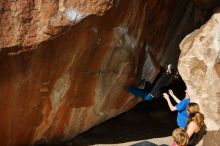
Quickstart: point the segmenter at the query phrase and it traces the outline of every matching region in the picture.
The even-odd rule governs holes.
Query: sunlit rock
[[[206,121],[207,126],[209,130],[218,130],[220,127],[220,80],[219,71],[220,49],[220,14],[216,13],[211,17],[209,21],[200,28],[196,30],[184,38],[180,45],[181,53],[179,61],[179,69],[180,73],[185,81],[190,94],[192,97],[193,101],[199,103],[201,110],[205,115]]]

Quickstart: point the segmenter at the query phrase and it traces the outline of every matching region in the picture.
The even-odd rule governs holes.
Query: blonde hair
[[[178,128],[174,130],[172,134],[173,139],[177,145],[182,146],[186,146],[188,144],[189,140],[188,134],[187,134],[185,130],[181,128]]]
[[[187,105],[187,109],[189,113],[190,116],[192,113],[193,116],[200,111],[199,105],[197,103],[193,102],[191,103],[189,103],[188,107]]]
[[[198,114],[197,112],[193,118],[192,116],[192,121],[194,121],[197,125],[197,126],[201,128],[204,124],[204,115],[202,113],[198,112]]]

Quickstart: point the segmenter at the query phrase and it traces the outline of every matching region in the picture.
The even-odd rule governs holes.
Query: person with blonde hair
[[[189,138],[188,135],[185,130],[181,128],[178,128],[174,130],[172,134],[172,137],[174,141],[172,144],[172,146],[187,146],[188,142],[189,142]]]
[[[198,112],[194,114],[194,115],[195,116],[191,115],[188,121],[189,123],[187,127],[187,133],[190,139],[189,142],[188,146],[195,146],[201,139],[205,133],[206,131],[206,127],[204,121],[204,115],[202,113]]]
[[[189,114],[189,117],[193,117],[194,115],[200,111],[200,108],[198,104],[194,102],[190,102],[192,103],[189,103],[188,107],[187,105],[187,110]]]

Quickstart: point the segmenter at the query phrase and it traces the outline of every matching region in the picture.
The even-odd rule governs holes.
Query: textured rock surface
[[[112,0],[101,0],[103,1],[95,0],[90,1],[86,0],[77,1],[65,0],[67,1],[61,0],[58,1],[56,0],[41,1],[35,0],[18,0],[16,1],[13,0],[9,1],[0,1],[1,20],[0,22],[1,28],[0,48],[12,47],[17,45],[26,46],[34,45],[48,39],[52,36],[57,34],[62,28],[61,26],[64,26],[76,23],[81,20],[85,17],[92,14],[101,15],[112,6]]]
[[[220,4],[220,1],[218,0],[193,0],[195,4],[199,7],[203,9],[216,9],[214,8]]]
[[[136,78],[135,69],[135,64],[141,51],[142,34],[144,26],[147,4],[144,0],[138,2],[134,0],[126,1],[115,1],[114,5],[112,0],[94,1],[87,0],[75,1],[37,1],[22,0],[18,1],[1,1],[1,28],[0,81],[0,114],[3,118],[0,122],[0,145],[28,145],[28,143],[58,141],[68,139],[88,129],[97,124],[131,108],[137,103],[137,99],[128,96],[127,88],[127,84]]]
[[[127,93],[127,85],[135,82],[140,77],[142,73],[146,73],[148,80],[152,78],[157,69],[149,57],[145,58],[144,53],[146,44],[151,47],[151,56],[157,60],[155,64],[164,64],[166,61],[177,62],[179,50],[177,45],[184,35],[189,32],[205,19],[206,14],[194,7],[192,1],[183,1],[169,0],[165,1],[157,0],[79,0],[75,1],[71,0],[50,0],[46,1],[32,0],[1,0],[0,5],[0,99],[0,115],[2,118],[0,121],[0,145],[5,146],[13,145],[18,146],[38,142],[43,142],[60,141],[68,139],[92,127],[133,107],[138,101]],[[143,60],[146,59],[144,65],[148,68],[142,71]],[[219,70],[216,64],[216,70]]]
[[[219,75],[220,62],[220,13],[215,13],[208,22],[199,29],[196,30],[190,34],[182,41],[180,45],[181,51],[179,62],[179,69],[180,73],[185,81],[188,89],[194,101],[199,103],[201,110],[205,115],[206,119],[206,123],[209,130],[218,130],[220,127],[220,73]]]

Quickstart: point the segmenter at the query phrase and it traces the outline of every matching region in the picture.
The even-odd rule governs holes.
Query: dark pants
[[[129,92],[136,96],[141,97],[145,100],[149,100],[148,101],[153,99],[153,97],[150,93],[150,91],[152,87],[152,85],[148,82],[146,82],[145,85],[144,89],[140,89],[137,87],[133,85],[129,86],[128,89]]]

